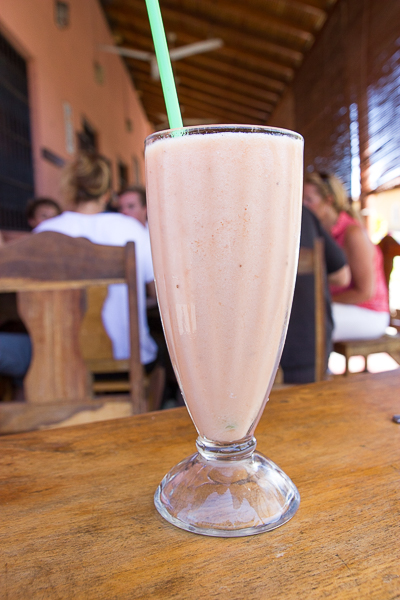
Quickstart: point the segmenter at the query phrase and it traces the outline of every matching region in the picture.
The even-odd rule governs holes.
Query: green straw
[[[150,24],[161,81],[169,123],[171,129],[180,128],[183,126],[172,68],[166,38],[160,9],[158,0],[146,0],[146,3]]]

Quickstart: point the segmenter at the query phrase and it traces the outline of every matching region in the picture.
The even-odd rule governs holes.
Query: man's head
[[[35,198],[28,202],[26,210],[26,214],[28,223],[32,229],[38,226],[41,222],[59,215],[62,212],[59,206],[54,200],[44,197],[39,198]]]
[[[132,186],[122,191],[118,196],[118,212],[136,219],[144,226],[146,226],[147,217],[146,196],[145,189],[140,186]]]

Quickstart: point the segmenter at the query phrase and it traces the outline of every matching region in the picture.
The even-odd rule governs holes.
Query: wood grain
[[[103,420],[106,413],[108,419],[114,419],[133,414],[131,402],[128,394],[110,395],[98,397],[94,400],[89,399],[79,402],[59,402],[52,404],[42,404],[13,401],[0,403],[1,433],[6,434],[22,431],[29,431],[39,429],[62,427],[70,424],[85,423]]]
[[[400,370],[377,375],[361,375],[273,392],[256,431],[259,450],[280,465],[296,483],[302,497],[299,511],[291,521],[277,530],[249,538],[219,539],[194,535],[171,526],[158,515],[153,504],[153,494],[163,475],[181,459],[194,451],[195,431],[185,409],[177,409],[101,423],[7,437],[0,440],[0,496],[2,507],[0,530],[0,598],[9,600],[32,599],[130,600],[135,599],[269,599],[394,600],[400,598],[400,427],[391,421],[392,414],[400,411],[399,391]]]
[[[86,289],[86,311],[82,321],[79,337],[82,356],[86,363],[105,360],[112,358],[112,345],[110,339],[105,331],[101,315],[104,303],[108,293],[108,285],[92,286]],[[128,370],[129,367],[124,369]]]
[[[84,313],[84,290],[56,290],[51,291],[25,291],[17,293],[18,301],[18,309],[31,337],[33,351],[31,364],[24,381],[25,394],[28,402],[44,404],[67,400],[74,401],[81,401],[90,397],[91,393],[89,382],[89,375],[80,350],[79,336],[81,323]]]
[[[43,232],[30,236],[24,237],[8,245],[0,251],[0,273],[2,281],[13,279],[18,282],[18,288],[10,291],[17,291],[20,287],[21,280],[27,282],[32,281],[54,282],[77,281],[86,282],[95,280],[106,281],[110,279],[125,280],[125,247],[107,246],[95,244],[84,238],[75,238],[55,232]]]

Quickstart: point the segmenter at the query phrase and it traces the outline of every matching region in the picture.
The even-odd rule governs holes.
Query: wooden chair
[[[325,277],[324,243],[322,237],[315,240],[313,249],[304,248],[300,248],[298,271],[298,275],[314,274],[314,280],[315,316],[315,382],[326,380],[326,311],[324,287]]]
[[[90,381],[90,372],[81,352],[80,329],[85,312],[86,289],[90,286],[127,283],[129,300],[131,356],[127,365],[130,375],[130,401],[133,414],[144,412],[148,409],[143,390],[143,371],[140,359],[136,281],[135,247],[133,242],[129,242],[125,247],[101,246],[82,238],[74,238],[54,232],[42,232],[9,244],[0,249],[0,292],[17,292],[18,311],[29,332],[33,348],[32,362],[24,381],[26,402],[0,403],[0,432],[23,431],[60,422],[81,411],[97,410],[104,405],[105,399],[93,399]]]
[[[317,238],[314,243],[314,248],[300,248],[297,276],[314,275],[315,320],[315,382],[326,380],[326,313],[324,284],[325,276],[324,242],[322,238]],[[283,372],[280,366],[274,385],[276,387],[283,384]]]
[[[108,286],[100,285],[95,287],[89,287],[86,291],[87,306],[85,315],[81,325],[80,340],[82,355],[92,377],[92,391],[97,394],[130,392],[130,382],[128,378],[130,366],[128,360],[117,360],[113,358],[111,341],[105,330],[101,316],[101,311],[108,292]],[[160,408],[165,384],[165,368],[157,364],[149,376],[144,376],[144,391],[149,410],[156,410]]]
[[[349,375],[348,363],[351,356],[363,356],[365,361],[365,373],[367,370],[367,359],[370,354],[385,352],[400,364],[400,336],[397,332],[395,336],[386,334],[378,338],[373,339],[361,340],[338,341],[334,343],[334,351],[345,357],[345,375]],[[379,244],[383,254],[384,270],[386,281],[389,289],[389,282],[395,256],[400,256],[400,246],[389,234],[383,238]],[[398,329],[398,319],[396,314],[391,324]]]

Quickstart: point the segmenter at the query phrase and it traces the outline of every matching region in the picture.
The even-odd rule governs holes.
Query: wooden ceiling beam
[[[296,0],[297,3],[310,7],[320,9],[324,11],[328,11],[329,10],[336,4],[337,0]]]
[[[192,56],[178,62],[194,65],[204,69],[209,69],[215,73],[219,73],[224,77],[230,75],[268,91],[281,93],[285,88],[286,80],[281,78],[275,78],[265,75],[265,61],[258,56],[250,55],[243,53],[239,50],[231,51],[223,48],[216,52],[205,53]],[[138,36],[129,29],[119,26],[115,30],[124,40],[126,47],[153,51],[151,40],[149,39],[147,44],[143,36]],[[222,53],[224,59],[227,53],[232,60],[218,60]],[[290,70],[284,74],[290,78],[294,71]]]
[[[163,3],[161,8],[166,32],[183,33],[189,33],[200,39],[206,39],[210,37],[221,37],[227,45],[240,46],[251,52],[260,54],[275,64],[291,67],[296,67],[301,63],[303,55],[300,48],[292,48],[289,44],[283,45],[269,42],[267,34],[263,32],[259,36],[254,32],[247,33],[241,28],[230,27],[227,23],[220,24],[176,10],[169,8]],[[113,5],[107,8],[107,13],[110,19],[119,19],[121,24],[130,22],[136,26],[145,26],[147,31],[149,31],[147,12],[144,3],[140,0],[114,0]]]
[[[226,62],[222,62],[211,56],[206,54],[202,54],[196,56],[190,57],[190,62],[186,63],[212,72],[216,74],[221,74],[226,77],[230,77],[264,89],[282,94],[286,87],[286,83],[267,76],[251,68],[247,68]]]
[[[201,102],[192,101],[185,104],[182,114],[183,120],[188,119],[192,121],[196,120],[199,125],[204,120],[216,124],[233,123],[254,124],[263,124],[261,123],[254,123],[254,121],[245,116],[235,114],[228,111],[220,111],[203,106]],[[165,123],[166,119],[166,112],[161,103],[162,102],[156,103],[153,96],[145,99],[148,106],[149,113],[156,124]]]
[[[245,122],[264,124],[292,79],[316,33],[320,30],[336,0],[160,0],[169,47],[177,47],[215,37],[223,38],[224,46],[215,51],[194,55],[173,63],[184,118],[203,119],[221,123]],[[110,24],[117,45],[154,52],[145,2],[141,0],[100,0]],[[151,80],[150,63],[124,58],[149,118],[165,120],[165,107],[160,85]]]
[[[268,111],[256,111],[250,108],[246,109],[239,105],[225,100],[222,98],[213,98],[200,92],[196,92],[187,88],[181,87],[179,94],[179,102],[183,109],[183,115],[184,111],[187,106],[196,106],[201,112],[196,116],[203,117],[206,111],[208,115],[217,114],[222,116],[228,113],[239,123],[246,119],[246,122],[253,123],[265,123],[271,113]],[[143,98],[149,99],[146,91],[143,87]],[[162,105],[164,102],[162,95],[158,96],[162,99]]]
[[[208,95],[193,91],[183,87],[180,91],[179,98],[180,103],[184,108],[191,106],[201,111],[198,117],[218,115],[220,118],[230,114],[230,122],[242,122],[244,118],[247,123],[264,123],[270,114],[270,111],[254,111],[245,109],[241,110],[241,107],[228,101],[224,102],[222,99],[211,99]],[[158,108],[159,112],[165,112],[165,104],[160,85],[143,82],[141,88],[143,95],[143,99],[146,104],[152,105],[156,104]],[[182,114],[185,115],[185,109]]]
[[[224,90],[229,95],[232,91],[240,93],[247,98],[257,99],[263,102],[275,104],[279,101],[280,95],[246,83],[244,81],[231,78],[205,70],[196,67],[192,65],[188,65],[181,61],[174,63],[174,68],[178,76],[185,75],[199,82],[199,85],[206,84],[216,85],[220,90],[220,92]]]
[[[294,69],[283,66],[265,59],[262,54],[252,53],[243,50],[237,46],[231,47],[225,45],[216,51],[204,53],[200,56],[213,56],[223,62],[229,62],[233,64],[244,64],[254,70],[263,72],[264,76],[282,82],[290,82],[294,74]],[[131,28],[122,25],[118,22],[112,21],[113,26],[117,39],[122,39],[125,43],[123,47],[127,45],[137,49],[145,49],[150,51],[154,51],[152,44],[151,38],[146,38],[136,33],[132,32]],[[202,41],[201,39],[185,34],[177,33],[180,43],[175,47],[195,42]],[[199,54],[183,59],[189,61]]]
[[[248,31],[253,35],[266,36],[276,44],[295,48],[300,51],[311,46],[314,40],[313,32],[305,29],[284,18],[276,16],[277,11],[269,11],[252,8],[251,3],[235,2],[228,0],[220,0],[216,2],[192,0],[161,0],[161,9],[163,14],[167,8],[179,14],[183,18],[190,17],[205,19],[215,25],[228,26],[240,32]]]
[[[220,76],[212,74],[209,77],[209,72],[186,65],[181,62],[176,62],[173,66],[174,75],[178,86],[183,77],[187,77],[188,81],[184,82],[187,86],[205,90],[205,86],[210,86],[210,93],[217,96],[224,95],[226,96],[238,94],[237,101],[247,104],[249,100],[254,103],[254,107],[269,104],[273,106],[279,101],[280,95],[269,92],[265,92],[261,89],[253,86],[249,86],[244,82],[233,80],[226,77],[221,86]],[[145,61],[140,61],[129,58],[127,60],[129,70],[134,81],[147,81],[151,78],[150,69],[150,64]]]
[[[229,111],[220,111],[203,106],[201,102],[197,102],[193,100],[186,103],[182,114],[183,120],[188,119],[195,121],[200,125],[204,120],[216,124],[248,124],[253,125],[264,124],[264,122],[256,122],[248,117],[249,116],[238,115]],[[162,109],[159,107],[151,105],[151,100],[150,98],[149,111],[153,117],[157,119],[156,124],[165,121],[165,119],[161,119]],[[154,108],[154,114],[152,111]]]
[[[273,104],[252,99],[240,94],[233,92],[229,92],[225,96],[229,101],[241,106],[242,106],[244,111],[247,109],[253,109],[256,111],[266,112],[270,113],[275,108]],[[216,98],[221,97],[221,91],[218,87],[204,83],[199,86],[199,84],[197,80],[190,77],[179,75],[178,93],[182,86],[189,89],[193,90],[193,92],[199,92],[207,94],[209,96]]]
[[[234,113],[238,115],[247,116],[257,121],[265,121],[268,117],[271,111],[261,111],[244,107],[224,98],[211,97],[205,93],[201,92],[197,90],[193,90],[184,86],[180,86],[179,91],[181,102],[185,105],[185,99],[192,99],[200,101],[207,105],[214,108],[219,108]]]
[[[218,50],[188,57],[182,60],[187,62],[198,56],[213,56],[215,60],[229,63],[239,65],[243,64],[247,70],[249,68],[262,73],[264,77],[268,77],[272,80],[285,83],[291,81],[294,74],[294,70],[265,60],[261,54],[254,54],[244,51],[237,47],[236,48],[225,46]],[[154,51],[154,47],[148,43],[146,44],[140,43],[144,38],[135,34],[123,27],[119,26],[114,29],[119,34],[117,38],[123,38],[125,43],[123,47],[131,47],[137,49],[145,49],[150,51]],[[178,34],[181,42],[176,47],[194,42],[203,41],[198,38],[194,38],[190,36]],[[277,86],[273,82],[271,87]]]
[[[214,118],[205,118],[199,119],[194,116],[182,117],[184,127],[198,126],[207,125],[215,125],[222,124]],[[153,120],[153,126],[156,131],[160,131],[165,130],[169,128],[169,124],[167,119],[165,115],[165,119],[156,123]],[[151,121],[153,119],[148,119]]]
[[[325,0],[316,0],[315,6],[306,0],[302,1],[296,0],[285,0],[285,2],[277,4],[276,0],[249,0],[246,6],[275,14],[279,11],[279,14],[284,16],[287,21],[296,25],[300,22],[305,24],[307,30],[314,33],[321,28],[326,19],[326,11],[324,6]]]
[[[200,124],[206,121],[211,124],[237,123],[250,124],[255,124],[252,120],[247,117],[238,117],[234,114],[231,114],[226,111],[220,112],[214,110],[210,110],[197,103],[193,103],[192,105],[186,104],[184,112],[182,114],[183,121],[190,119],[192,124]],[[163,112],[161,106],[154,104],[149,104],[149,114],[156,125],[168,123],[165,111]]]
[[[206,73],[210,73],[213,77],[229,79],[241,83],[245,86],[249,84],[253,88],[259,89],[261,93],[272,89],[280,96],[286,88],[285,83],[276,81],[249,70],[245,70],[230,64],[222,63],[204,55],[200,55],[192,58],[191,64],[187,67],[191,69],[193,65],[198,65],[198,70]],[[128,58],[126,60],[128,64],[133,66],[133,75],[134,79],[136,69],[141,71],[145,70],[150,76],[150,70],[149,63]]]
[[[255,122],[265,122],[272,111],[261,111],[241,106],[223,98],[211,97],[204,93],[181,86],[179,92],[182,104],[189,100],[194,100],[199,101],[215,109],[222,109],[227,112],[234,113],[241,115],[241,119],[247,117],[251,119]]]
[[[214,87],[213,94],[218,95],[224,94],[231,97],[232,91],[238,91],[245,100],[246,105],[254,100],[260,101],[265,105],[275,106],[280,99],[280,95],[275,93],[267,92],[260,88],[249,85],[242,81],[236,79],[224,77],[219,74],[215,75],[209,71],[186,65],[182,61],[178,61],[172,66],[178,80],[183,74],[192,80],[192,87],[202,87],[203,83],[210,84]],[[142,61],[133,61],[133,59],[128,59],[128,63],[131,65],[135,63],[134,67],[130,67],[131,75],[136,87],[136,83],[142,81],[148,81],[150,74],[150,68],[149,63]],[[254,107],[260,107],[261,105],[254,104]]]
[[[190,76],[181,75],[177,69],[178,74],[176,78],[178,97],[179,97],[181,86],[191,89],[195,92],[199,91],[213,97],[220,98],[223,91],[220,87],[203,82],[199,83],[197,79]],[[231,91],[227,91],[225,97],[236,104],[241,105],[244,109],[248,108],[258,110],[264,112],[266,111],[271,112],[273,109],[275,104],[254,99],[243,94],[239,94]],[[148,80],[147,76],[137,74],[135,80],[142,83]]]

